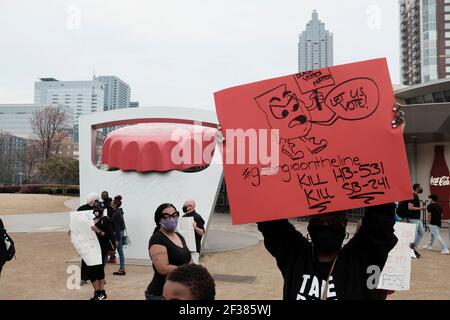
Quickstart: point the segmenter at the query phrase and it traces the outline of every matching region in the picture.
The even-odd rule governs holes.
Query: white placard
[[[91,228],[94,224],[94,216],[92,211],[78,211],[70,213],[70,223],[71,241],[74,247],[84,261],[89,266],[99,265],[102,264],[102,258],[100,245],[97,237],[95,233]]]
[[[194,219],[193,217],[180,217],[178,221],[177,231],[183,236],[186,242],[187,246],[191,252],[197,252],[195,236],[195,231],[193,227]]]
[[[378,289],[401,291],[405,291],[410,289],[411,263],[411,251],[410,244],[414,241],[416,229],[416,225],[413,224],[397,222],[394,226],[395,231],[398,241],[396,245],[389,253],[388,258],[381,274],[379,282]]]

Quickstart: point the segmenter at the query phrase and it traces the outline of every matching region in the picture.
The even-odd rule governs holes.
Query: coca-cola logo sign
[[[430,181],[430,185],[433,186],[450,186],[450,178],[449,176],[435,177],[431,176]]]

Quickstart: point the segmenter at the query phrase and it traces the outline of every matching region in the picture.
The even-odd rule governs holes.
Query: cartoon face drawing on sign
[[[315,154],[323,150],[327,145],[325,138],[318,141],[310,135],[312,124],[311,114],[309,110],[316,107],[314,100],[311,100],[311,105],[307,106],[303,101],[297,98],[297,95],[287,88],[287,84],[283,84],[271,90],[270,90],[255,98],[259,107],[266,115],[269,127],[279,129],[280,137],[281,151],[294,160],[300,159],[304,157],[305,146],[310,153]]]

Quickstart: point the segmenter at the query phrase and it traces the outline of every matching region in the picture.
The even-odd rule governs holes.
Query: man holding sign
[[[342,248],[343,242],[346,236],[347,219],[344,211],[314,216],[310,220],[308,227],[310,242],[286,220],[282,220],[258,223],[258,229],[262,232],[266,249],[275,257],[279,268],[283,275],[284,281],[283,298],[291,300],[316,300],[375,299],[386,298],[377,288],[378,279],[371,285],[369,280],[375,270],[382,270],[390,252],[397,242],[397,238],[394,234],[395,214],[395,204],[386,204],[367,208],[360,228],[356,235]],[[404,123],[400,110],[395,123]]]
[[[228,89],[215,93],[216,106],[221,126],[225,130],[224,155],[224,169],[233,223],[246,223],[257,222],[267,249],[275,258],[284,278],[283,298],[298,300],[325,299],[373,299],[386,298],[377,288],[377,281],[369,282],[370,277],[381,273],[390,251],[397,242],[394,232],[395,206],[392,202],[410,198],[410,182],[402,131],[398,127],[404,127],[403,112],[396,106],[387,66],[385,58],[311,71],[253,83]],[[346,233],[347,221],[344,210],[367,207],[360,231],[342,248]],[[312,215],[308,228],[311,242],[293,227],[286,218]],[[267,131],[271,137],[276,136],[274,149],[274,140],[267,139]]]

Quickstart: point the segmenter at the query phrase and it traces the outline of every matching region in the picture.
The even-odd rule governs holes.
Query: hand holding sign
[[[226,136],[224,170],[233,222],[242,223],[272,220],[336,211],[403,200],[410,197],[411,186],[402,131],[393,129],[402,122],[402,116],[393,107],[395,101],[385,58],[322,69],[253,83],[228,89],[215,93],[216,108],[220,122]],[[268,130],[278,138],[279,163],[267,163],[260,159],[267,159],[268,142],[264,141],[260,130]],[[259,159],[255,162],[235,163],[230,152],[244,153],[244,159]],[[237,131],[243,133],[244,137],[236,135]],[[253,157],[254,151],[259,155]],[[394,124],[393,116],[397,116]]]

